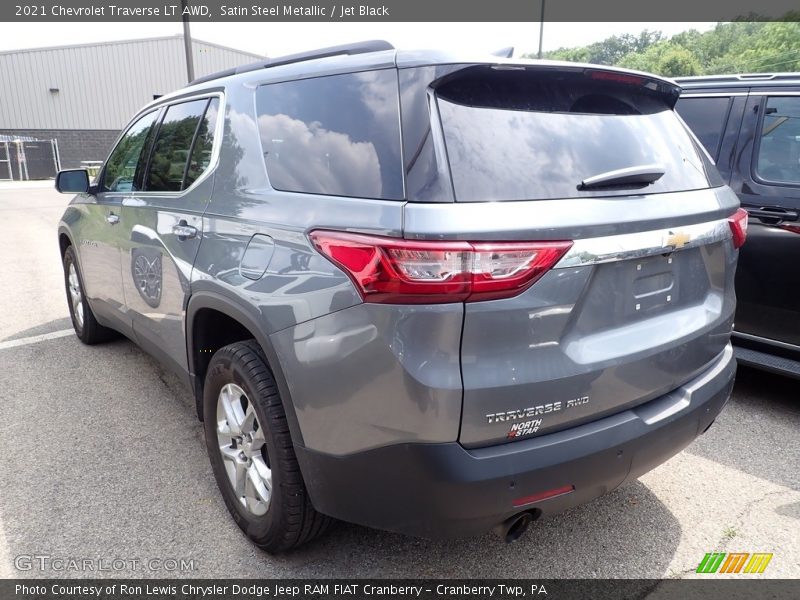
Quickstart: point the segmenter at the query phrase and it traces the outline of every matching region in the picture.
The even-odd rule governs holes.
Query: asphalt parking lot
[[[536,577],[691,577],[706,551],[775,553],[763,576],[800,578],[800,382],[745,369],[740,370],[733,398],[713,427],[685,451],[639,480],[589,504],[535,524],[517,544],[507,545],[493,535],[447,543],[418,540],[338,522],[323,539],[293,553],[274,558],[253,547],[228,516],[212,475],[190,393],[127,339],[87,348],[70,333],[55,227],[69,197],[56,194],[49,184],[29,188],[0,183],[0,556],[0,577],[93,576],[94,571],[40,569],[41,559],[25,560],[32,556],[85,559],[125,560],[126,567],[101,571],[108,576],[277,577]],[[185,560],[186,571],[168,571],[167,559]]]

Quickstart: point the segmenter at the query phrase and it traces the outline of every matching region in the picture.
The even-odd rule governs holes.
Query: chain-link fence
[[[19,181],[54,178],[60,167],[60,160],[58,150],[58,144],[56,140],[43,140],[27,137],[0,136],[0,180],[15,180]]]

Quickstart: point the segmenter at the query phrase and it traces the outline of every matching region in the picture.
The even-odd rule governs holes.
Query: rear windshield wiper
[[[665,168],[661,165],[657,164],[649,164],[604,172],[584,179],[577,188],[581,190],[593,189],[606,187],[629,186],[638,186],[642,187],[653,183],[663,176],[665,172]]]

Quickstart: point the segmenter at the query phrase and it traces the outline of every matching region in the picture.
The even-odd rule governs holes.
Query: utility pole
[[[538,55],[538,59],[542,59],[543,43],[543,31],[545,11],[545,0],[541,0],[540,24],[539,41]]]
[[[194,70],[192,48],[192,42],[187,9],[187,0],[181,0],[182,17],[183,25],[183,32],[188,83],[194,80]]]

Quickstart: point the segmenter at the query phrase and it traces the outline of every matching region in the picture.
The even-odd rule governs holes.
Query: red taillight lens
[[[728,220],[733,236],[733,242],[734,248],[740,248],[745,242],[747,233],[748,219],[748,212],[740,207]]]
[[[473,243],[458,241],[446,242],[415,241],[330,231],[314,231],[309,234],[318,250],[348,273],[366,302],[419,304],[424,303],[468,302],[511,297],[524,291],[554,265],[572,245],[570,241]]]

